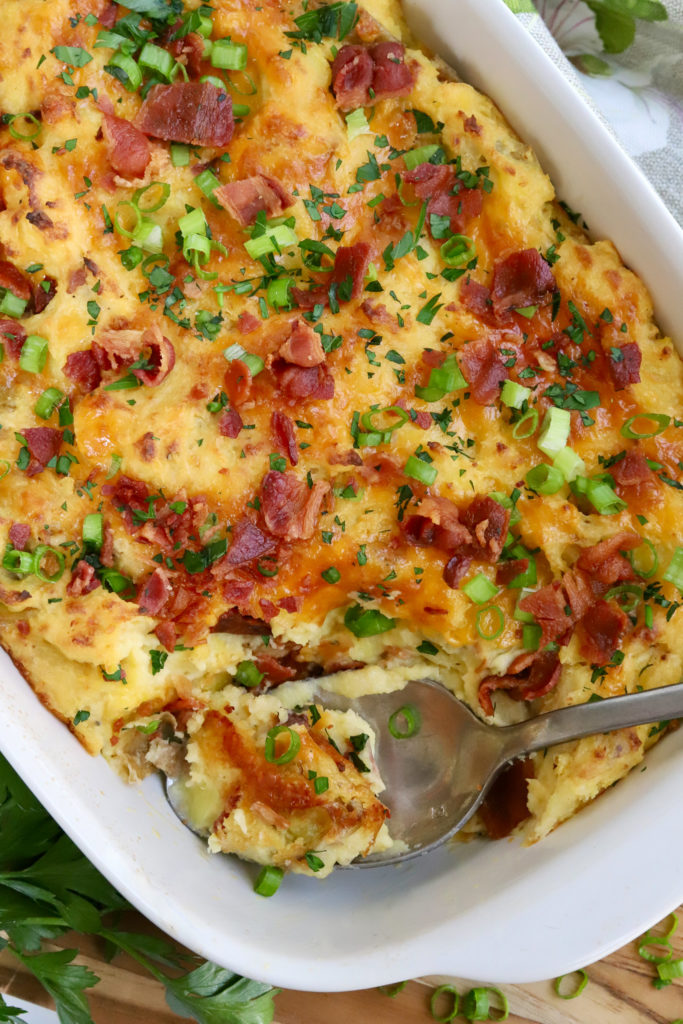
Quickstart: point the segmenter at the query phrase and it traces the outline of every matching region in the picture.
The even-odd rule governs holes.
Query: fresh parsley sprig
[[[72,930],[97,936],[104,942],[111,957],[121,950],[135,959],[165,988],[168,1005],[182,1017],[203,1024],[270,1024],[274,1017],[274,990],[265,984],[246,979],[215,964],[178,951],[172,944],[159,937],[127,932],[116,927],[117,913],[129,907],[126,901],[92,865],[52,819],[6,761],[0,755],[0,951],[6,949],[33,974],[55,1001],[60,1024],[93,1024],[86,993],[100,980],[90,969],[74,963],[77,949],[42,950],[43,941],[56,939]],[[22,1010],[9,1006],[0,995],[0,1024],[22,1024]]]

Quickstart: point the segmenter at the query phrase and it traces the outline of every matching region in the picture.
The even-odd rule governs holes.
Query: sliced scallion
[[[376,635],[392,630],[396,625],[396,620],[385,615],[377,609],[368,609],[356,603],[348,608],[344,617],[344,624],[357,638],[364,638]]]
[[[57,388],[51,387],[43,392],[38,399],[34,408],[35,414],[45,420],[49,419],[55,409],[64,398],[64,393]]]
[[[554,988],[557,995],[564,1000],[568,1000],[576,998],[584,991],[588,983],[588,975],[584,969],[579,969],[571,974],[559,976],[554,983]],[[563,982],[565,978],[572,977],[577,974],[579,977],[575,987],[568,992],[563,990]]]
[[[362,135],[372,133],[364,111],[361,107],[345,115],[345,119],[347,127],[347,132],[348,140],[352,141],[356,138]]]
[[[210,60],[213,67],[226,70],[242,70],[247,66],[248,52],[246,44],[236,43],[229,39],[218,39],[213,42],[210,56]]]
[[[550,495],[555,493],[562,487],[565,482],[562,472],[558,469],[545,463],[541,463],[529,470],[525,477],[525,482],[530,489],[538,493],[545,495]]]
[[[432,463],[428,463],[416,456],[411,455],[406,461],[403,472],[405,476],[415,479],[428,486],[434,483],[438,474],[438,470]]]
[[[579,455],[571,448],[567,446],[557,453],[553,460],[553,466],[560,471],[567,482],[570,482],[580,475],[585,475],[586,469],[585,464]]]
[[[31,373],[40,373],[44,369],[47,359],[48,351],[49,347],[47,339],[37,335],[29,335],[23,345],[21,351],[19,361],[20,368]]]
[[[143,218],[134,231],[133,238],[145,251],[153,253],[161,252],[163,248],[163,238],[161,226],[147,218]]]
[[[586,488],[586,497],[600,515],[615,515],[627,507],[627,503],[620,498],[606,480],[599,478],[593,478],[588,480]]]
[[[463,585],[461,589],[471,600],[477,604],[485,604],[498,594],[499,589],[484,573],[479,573],[469,581]]]
[[[301,745],[301,738],[298,732],[285,725],[281,725],[270,729],[266,737],[264,753],[266,762],[277,765],[283,765],[292,761],[300,749]],[[288,740],[288,744],[285,750],[279,755],[276,754],[276,743],[278,736],[287,734]]]
[[[404,154],[404,162],[407,169],[412,170],[422,164],[429,162],[438,151],[440,147],[436,144],[432,144],[419,147],[409,151]]]
[[[34,114],[30,113],[19,113],[11,116],[9,120],[9,131],[11,136],[17,140],[31,140],[37,137],[40,133],[42,129],[42,124]],[[21,132],[16,126],[16,122],[23,122],[28,125],[32,126],[29,132]]]
[[[633,550],[626,552],[626,556],[635,572],[644,579],[648,579],[655,575],[659,564],[659,556],[653,543],[647,538],[642,538],[642,544]],[[648,560],[649,565],[643,565],[643,556]],[[648,552],[647,556],[644,552]]]
[[[82,538],[84,546],[90,550],[99,551],[103,543],[103,515],[100,513],[91,513],[86,515],[83,521],[82,532]]]
[[[683,977],[683,958],[666,962],[657,966],[657,970],[660,980],[671,981]]]
[[[631,417],[625,421],[621,429],[621,433],[625,438],[638,440],[650,438],[656,436],[664,431],[669,425],[671,421],[671,417],[665,414],[649,413],[644,412]],[[640,431],[633,429],[633,424],[640,420],[650,421],[655,424],[656,428],[650,431]]]
[[[497,639],[503,631],[505,620],[504,614],[501,608],[497,605],[489,605],[489,606],[478,609],[475,619],[475,627],[478,635],[483,639],[488,641]],[[485,629],[488,623],[489,628]]]
[[[105,69],[114,68],[123,72],[124,78],[123,83],[125,88],[131,92],[136,92],[142,83],[142,73],[136,61],[129,55],[120,50],[110,57]]]
[[[523,625],[522,636],[522,644],[525,650],[531,651],[535,651],[539,649],[542,633],[542,629],[539,625],[533,623]]]
[[[537,442],[538,447],[547,457],[554,458],[566,446],[571,426],[571,415],[570,410],[553,406],[547,410]]]
[[[252,688],[258,686],[264,677],[264,673],[261,672],[252,660],[243,660],[238,664],[235,672],[234,681],[237,684],[248,688]]]
[[[133,205],[143,214],[155,212],[162,208],[170,196],[171,188],[168,183],[158,181],[154,181],[148,185],[136,190],[133,195],[132,200]]]
[[[531,437],[535,432],[538,426],[539,414],[536,408],[529,409],[514,425],[512,431],[513,437],[517,440],[522,440]]]
[[[460,234],[452,234],[440,247],[440,252],[443,262],[449,267],[461,267],[466,265],[477,255],[474,241],[467,236]]]
[[[431,995],[429,1005],[432,1018],[439,1024],[448,1024],[456,1018],[458,1014],[460,998],[456,989],[451,985],[444,984],[436,988]],[[441,1000],[443,1003],[444,997],[452,997],[452,1002],[449,1010],[442,1014],[437,1014],[437,1005]]]
[[[396,739],[410,738],[419,732],[421,725],[421,716],[417,707],[412,704],[407,704],[402,706],[392,713],[388,721],[388,729],[391,735]]]
[[[205,168],[195,179],[195,183],[205,196],[211,200],[217,207],[219,204],[214,195],[215,189],[221,186],[221,181],[213,171],[209,168]]]
[[[524,402],[529,400],[532,394],[530,389],[514,381],[508,379],[504,381],[500,396],[502,403],[508,407],[517,409],[521,408]]]
[[[262,896],[267,897],[273,896],[278,889],[284,877],[284,871],[280,868],[268,865],[263,867],[258,874],[254,884],[254,892]]]
[[[292,285],[292,279],[286,275],[285,277],[275,278],[269,282],[266,295],[267,302],[274,310],[285,309],[289,309],[293,306],[290,292]]]
[[[6,288],[0,302],[0,314],[15,318],[21,317],[25,311],[27,304],[27,300],[22,299]]]
[[[188,166],[190,161],[190,150],[188,145],[180,143],[172,143],[170,149],[172,166],[177,167],[181,167]]]
[[[675,585],[679,590],[683,591],[683,547],[679,546],[676,549],[669,565],[663,575],[663,579]]]
[[[63,552],[46,545],[39,545],[35,550],[33,554],[33,572],[41,581],[53,583],[58,581],[64,573],[65,561]],[[57,564],[57,569],[51,574],[45,572],[42,567],[42,563],[46,558],[54,560]]]

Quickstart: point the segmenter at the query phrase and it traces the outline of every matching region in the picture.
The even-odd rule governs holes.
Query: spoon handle
[[[509,759],[565,742],[596,734],[653,722],[666,721],[683,717],[683,683],[643,692],[596,701],[556,710],[503,729],[506,736],[504,747],[505,758]]]

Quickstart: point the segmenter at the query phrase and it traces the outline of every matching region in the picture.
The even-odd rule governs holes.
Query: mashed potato
[[[683,368],[672,344],[657,328],[647,290],[608,241],[588,241],[580,214],[557,202],[551,181],[490,100],[464,83],[448,80],[408,34],[394,0],[304,10],[256,0],[137,2],[135,11],[103,0],[5,0],[0,55],[0,337],[0,467],[0,621],[3,643],[39,696],[93,754],[101,753],[132,780],[159,769],[180,781],[190,818],[208,834],[210,849],[322,877],[338,863],[391,847],[370,729],[355,715],[321,708],[310,679],[329,674],[327,687],[352,696],[400,689],[409,678],[437,677],[488,721],[503,724],[555,708],[679,681],[682,667],[676,615],[683,576],[680,420]],[[495,793],[469,831],[516,832],[535,842],[630,770],[664,731],[655,725],[592,738],[533,756],[505,798]]]

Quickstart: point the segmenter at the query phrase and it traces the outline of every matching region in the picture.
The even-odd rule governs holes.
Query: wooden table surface
[[[638,956],[634,942],[588,968],[589,984],[580,997],[571,1001],[560,1000],[555,994],[551,982],[504,987],[510,1006],[509,1024],[667,1024],[683,1017],[683,978],[659,991],[651,985],[656,969]],[[428,1006],[430,993],[434,986],[446,980],[455,984],[459,991],[466,992],[472,984],[462,979],[422,979],[410,982],[393,999],[375,990],[330,994],[316,994],[283,990],[276,998],[275,1024],[428,1024],[432,1020]],[[167,1009],[162,988],[125,957],[119,957],[111,964],[106,963],[101,949],[88,938],[65,936],[60,945],[73,948],[77,943],[81,952],[78,962],[89,966],[101,979],[90,997],[95,1024],[174,1024],[180,1020]],[[0,953],[0,991],[44,1005],[51,1005],[43,990],[5,953]],[[675,958],[683,958],[683,906],[678,911],[682,924],[672,941]],[[130,926],[152,931],[152,927],[135,915],[131,915]],[[494,969],[488,982],[495,983]]]

